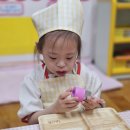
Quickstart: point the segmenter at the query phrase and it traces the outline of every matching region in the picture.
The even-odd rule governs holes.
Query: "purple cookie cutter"
[[[87,99],[88,98],[86,97],[91,95],[91,92],[85,90],[85,88],[78,87],[74,87],[74,89],[72,91],[72,97],[78,97],[78,101],[81,102],[82,102],[82,101]]]

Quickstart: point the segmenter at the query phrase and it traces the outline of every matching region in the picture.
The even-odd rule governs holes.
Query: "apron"
[[[71,88],[75,86],[84,87],[85,87],[85,83],[82,78],[81,78],[79,74],[68,74],[62,77],[49,78],[46,76],[47,78],[41,81],[40,80],[39,87],[39,88],[41,92],[41,98],[43,105],[44,109],[45,108],[52,104],[58,97],[58,96],[69,88]],[[47,74],[46,69],[45,67],[45,75]],[[78,67],[79,68],[79,64]],[[77,70],[79,71],[79,69]],[[78,71],[77,73],[79,73]]]

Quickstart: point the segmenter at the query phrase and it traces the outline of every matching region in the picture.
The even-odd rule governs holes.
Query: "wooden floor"
[[[104,92],[102,94],[102,98],[104,98],[106,102],[107,106],[108,107],[112,107],[114,108],[119,112],[127,110],[130,110],[130,79],[126,79],[128,80],[124,80],[120,81],[124,84],[124,87],[123,88],[110,91]],[[5,128],[16,127],[25,125],[27,125],[23,123],[18,119],[17,115],[17,112],[19,108],[19,103],[11,103],[13,104],[0,105],[0,129]]]

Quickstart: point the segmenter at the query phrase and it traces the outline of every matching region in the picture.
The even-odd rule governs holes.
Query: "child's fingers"
[[[83,101],[82,104],[85,108],[86,110],[94,108],[93,107],[93,105],[88,103],[87,101]]]
[[[73,88],[72,86],[71,88],[67,89],[66,92],[72,92]]]
[[[86,108],[90,107],[88,108],[93,108],[97,106],[98,106],[99,103],[96,102],[98,101],[91,99],[87,100],[86,99],[83,103],[83,104]]]
[[[79,107],[76,105],[72,107],[67,107],[66,109],[67,111],[71,111]]]
[[[86,101],[85,99],[84,103],[83,101],[82,104],[85,108],[86,110],[91,109],[93,109],[100,106],[100,107],[104,107],[105,105],[105,101],[102,99],[94,97],[88,97]]]
[[[99,100],[99,103],[105,103],[105,101],[106,100],[103,99]]]
[[[78,103],[67,103],[66,106],[68,108],[72,108],[78,105]]]
[[[96,103],[96,101],[92,98],[87,98],[89,99],[85,100],[85,102],[91,105]]]
[[[91,105],[89,102],[85,101],[84,102],[83,100],[82,105],[86,107]]]
[[[105,104],[105,101],[102,99],[97,99],[96,102],[98,103]]]
[[[64,103],[72,104],[73,103],[78,103],[78,97],[70,97],[72,98],[68,98],[64,99]]]
[[[64,99],[70,95],[71,95],[71,92],[65,92],[61,94],[60,94],[59,98],[62,99]]]
[[[105,107],[105,101],[102,99],[98,101],[98,103],[101,107]]]

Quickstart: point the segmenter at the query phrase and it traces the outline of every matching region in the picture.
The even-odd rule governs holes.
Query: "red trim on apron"
[[[77,66],[77,74],[80,75],[81,67],[80,62],[76,62]],[[46,68],[45,70],[45,74],[44,75],[46,78],[47,80],[49,78],[48,73]],[[44,69],[45,64],[43,62],[42,67]]]
[[[80,62],[77,62],[78,67],[77,68],[77,74],[80,75],[81,67],[81,66]]]
[[[45,70],[45,74],[44,75],[46,78],[47,80],[49,78],[48,73],[46,68]],[[44,69],[45,64],[43,62],[42,67]]]

